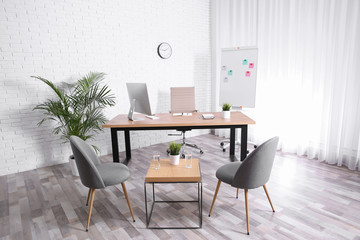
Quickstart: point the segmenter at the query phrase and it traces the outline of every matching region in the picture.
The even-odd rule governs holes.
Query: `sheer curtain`
[[[216,8],[215,12],[216,22],[216,57],[219,61],[221,47],[230,47],[252,45],[257,45],[259,49],[258,76],[257,83],[256,109],[249,109],[247,113],[255,119],[257,123],[249,129],[249,139],[257,143],[261,142],[274,135],[280,136],[280,147],[282,151],[304,155],[311,159],[316,158],[331,164],[344,165],[351,169],[360,169],[360,49],[360,1],[356,0],[232,0],[214,1]]]

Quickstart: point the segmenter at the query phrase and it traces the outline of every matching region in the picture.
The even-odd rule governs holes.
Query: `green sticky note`
[[[243,65],[247,65],[248,64],[248,60],[246,59],[243,60]]]
[[[232,74],[232,70],[229,70],[228,73],[229,76],[233,75]]]

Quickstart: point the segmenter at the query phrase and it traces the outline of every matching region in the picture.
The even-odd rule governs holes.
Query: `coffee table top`
[[[198,159],[192,159],[192,168],[185,168],[185,159],[180,159],[179,165],[171,165],[169,159],[160,159],[160,169],[154,169],[154,161],[152,161],[149,168],[145,178],[145,182],[201,182],[201,175],[199,163]]]

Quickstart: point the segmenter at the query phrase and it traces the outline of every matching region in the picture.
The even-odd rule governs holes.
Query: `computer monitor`
[[[133,116],[134,112],[141,113],[149,115],[152,115],[149,99],[148,94],[146,83],[126,83],[127,87],[130,104],[130,108],[128,116],[129,120],[135,121],[138,120],[144,120],[142,119],[135,119]]]

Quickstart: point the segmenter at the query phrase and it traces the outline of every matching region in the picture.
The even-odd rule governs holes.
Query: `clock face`
[[[168,43],[164,42],[159,45],[157,51],[158,49],[158,54],[161,58],[165,59],[169,58],[172,54],[172,50],[171,46]]]

